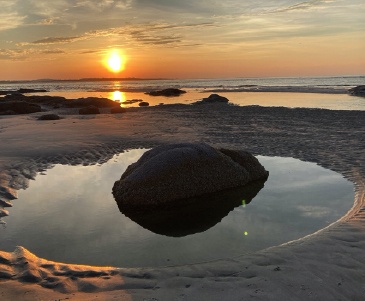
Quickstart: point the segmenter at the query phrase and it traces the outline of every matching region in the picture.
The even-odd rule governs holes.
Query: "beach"
[[[222,104],[208,104],[199,106],[183,105],[170,105],[141,108],[130,108],[124,114],[77,115],[70,111],[59,121],[40,121],[36,119],[43,113],[0,117],[0,139],[5,142],[0,149],[1,191],[15,195],[17,189],[25,189],[37,174],[56,164],[93,164],[105,162],[116,153],[133,148],[148,148],[166,143],[185,142],[204,142],[217,147],[243,149],[259,155],[290,157],[315,163],[339,173],[354,183],[356,190],[353,208],[340,220],[319,232],[301,239],[254,253],[233,258],[191,265],[148,268],[96,267],[52,262],[40,258],[20,246],[12,253],[0,251],[0,295],[2,300],[215,300],[245,300],[251,298],[257,300],[363,300],[365,296],[365,262],[363,258],[365,231],[365,141],[363,137],[365,126],[365,112],[254,106],[241,107]]]

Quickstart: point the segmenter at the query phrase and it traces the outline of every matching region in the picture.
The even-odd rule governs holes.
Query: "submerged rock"
[[[365,96],[365,85],[361,85],[356,87],[355,87],[349,90],[349,94],[355,96]]]
[[[204,143],[180,143],[182,144],[163,145],[146,152],[137,162],[129,166],[119,181],[114,182],[113,195],[120,208],[131,208],[142,211],[157,208],[175,207],[182,203],[186,203],[186,199],[237,187],[243,186],[253,181],[267,179],[268,173],[255,157],[244,151],[218,150]]]
[[[17,90],[2,90],[0,91],[0,95],[14,94],[23,93],[28,93],[45,92],[50,92],[44,89],[37,89],[25,88],[21,88]]]
[[[205,98],[204,98],[200,101],[195,102],[194,104],[198,104],[215,103],[227,103],[230,101],[225,97],[221,96],[217,94],[211,94],[209,97]]]
[[[152,91],[144,93],[153,96],[161,96],[172,97],[179,96],[182,94],[186,93],[186,91],[175,88],[167,88],[167,89]]]
[[[143,100],[141,99],[130,99],[132,100],[127,100],[122,102],[122,104],[127,105],[134,104],[139,102],[143,102]]]

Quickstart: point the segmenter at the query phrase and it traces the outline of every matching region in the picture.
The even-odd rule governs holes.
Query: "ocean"
[[[365,84],[365,76],[339,76],[335,77],[287,77],[265,78],[237,78],[215,79],[128,79],[115,80],[101,79],[66,80],[8,81],[0,81],[0,91],[16,90],[20,88],[43,89],[50,91],[41,95],[63,96],[70,99],[85,97],[105,97],[121,102],[132,99],[141,99],[148,102],[152,105],[183,103],[189,104],[208,96],[213,93],[217,93],[228,98],[232,104],[241,105],[280,106],[295,108],[297,107],[330,109],[335,110],[365,110],[365,98],[352,96],[345,93],[352,87]],[[178,97],[153,97],[145,94],[145,92],[166,88],[179,88],[188,92]]]

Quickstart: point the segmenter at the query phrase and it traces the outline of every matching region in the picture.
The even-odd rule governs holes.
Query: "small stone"
[[[45,115],[40,115],[42,116],[38,117],[38,120],[58,120],[62,118],[59,115],[55,114],[47,114]]]

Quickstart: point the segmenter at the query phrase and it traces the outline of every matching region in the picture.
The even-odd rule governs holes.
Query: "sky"
[[[365,0],[273,0],[111,0],[0,0],[0,80],[42,79],[40,78],[70,79],[100,77],[180,78],[268,77],[286,76],[365,75]],[[119,53],[124,67],[118,72],[111,71],[105,64],[113,51]]]

